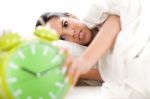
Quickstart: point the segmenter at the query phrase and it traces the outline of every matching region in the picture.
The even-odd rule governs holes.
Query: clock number
[[[18,51],[20,52],[18,53],[20,58],[23,60],[25,59],[25,56],[23,52],[22,51]]]
[[[25,99],[32,99],[32,97],[31,96],[27,96],[27,98]]]
[[[17,97],[21,95],[22,94],[22,90],[21,89],[17,89],[14,93],[14,95],[13,93],[14,97]]]
[[[18,66],[16,64],[12,63],[10,65],[11,70],[12,69],[18,69]]]
[[[63,66],[62,71],[63,74],[66,74],[67,70],[67,67],[65,66]]]
[[[52,99],[56,99],[56,95],[55,97],[54,93],[50,92],[49,95],[51,98]]]
[[[49,48],[47,47],[45,47],[43,53],[44,56],[46,56],[49,50]]]
[[[55,85],[60,88],[63,88],[64,86],[65,85],[59,82],[56,82]]]
[[[17,78],[13,77],[15,78],[8,78],[8,83],[13,84],[11,83],[16,83],[17,82]]]
[[[34,45],[31,45],[31,51],[33,55],[36,54],[36,50]]]

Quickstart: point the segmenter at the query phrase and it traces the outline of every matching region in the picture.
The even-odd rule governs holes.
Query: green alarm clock
[[[44,28],[45,27],[42,27],[35,29],[35,35],[42,39],[39,39],[28,41],[23,40],[16,34],[11,33],[5,34],[0,38],[0,90],[0,98],[5,99],[63,99],[65,95],[69,89],[71,85],[70,81],[68,77],[66,77],[66,66],[63,66],[66,58],[67,56],[66,52],[65,52],[58,47],[49,42],[50,41],[57,40],[59,37],[52,30]],[[49,35],[52,34],[51,36]]]

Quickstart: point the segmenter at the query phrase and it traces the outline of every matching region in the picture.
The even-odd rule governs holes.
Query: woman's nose
[[[79,35],[78,30],[74,29],[73,29],[71,33],[72,37],[74,38],[78,38],[78,33]]]

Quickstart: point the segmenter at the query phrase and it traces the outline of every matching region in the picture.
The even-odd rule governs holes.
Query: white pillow
[[[73,42],[61,40],[56,40],[58,41],[53,41],[52,43],[57,46],[63,47],[68,49],[74,57],[78,57],[84,52],[87,47],[85,46],[83,46]]]
[[[74,57],[78,57],[85,51],[87,47],[79,44],[67,41],[61,40],[57,40],[59,41],[54,41],[52,42],[54,45],[66,48],[70,51],[73,56]],[[92,67],[94,68],[92,69],[97,68],[98,64],[98,61],[95,66],[96,67]]]

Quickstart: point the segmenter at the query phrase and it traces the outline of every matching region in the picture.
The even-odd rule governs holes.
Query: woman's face
[[[47,25],[54,29],[59,33],[61,38],[65,40],[77,43],[83,45],[89,44],[91,42],[92,38],[92,33],[89,28],[85,25],[79,20],[74,18],[66,17],[62,17],[56,18],[58,17],[54,18],[53,18],[49,21],[48,21],[46,25]]]

